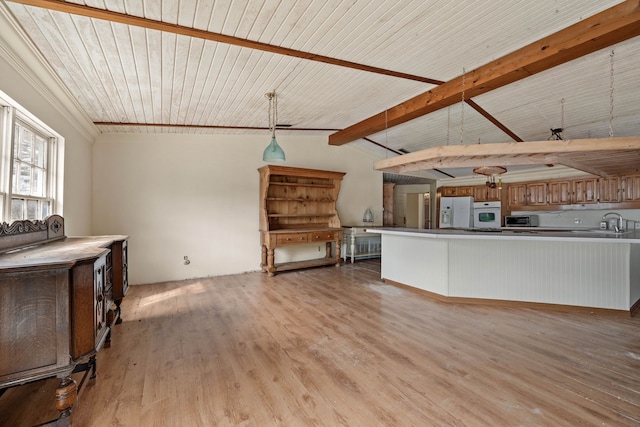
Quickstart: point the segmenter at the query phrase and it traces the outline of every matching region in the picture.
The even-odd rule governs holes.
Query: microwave
[[[508,216],[505,216],[505,227],[535,227],[539,226],[539,219],[538,215],[512,215]]]

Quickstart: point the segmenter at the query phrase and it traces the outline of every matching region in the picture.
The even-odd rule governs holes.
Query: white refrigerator
[[[440,201],[439,224],[439,228],[473,228],[473,209],[474,197],[441,197]]]

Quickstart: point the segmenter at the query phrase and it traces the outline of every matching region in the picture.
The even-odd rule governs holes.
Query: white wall
[[[239,273],[259,270],[261,255],[258,230],[259,176],[257,169],[265,164],[262,160],[262,152],[269,141],[269,135],[243,136],[235,135],[113,134],[99,136],[94,144],[93,205],[94,234],[129,234],[130,283],[137,284]],[[338,147],[329,146],[326,136],[296,136],[283,132],[277,137],[288,158],[283,165],[346,172],[337,204],[342,224],[361,223],[365,209],[370,206],[376,214],[376,220],[381,222],[382,193],[382,174],[372,169],[375,158],[369,154],[348,146]],[[277,261],[284,261],[301,255],[276,253]],[[317,247],[306,247],[307,257],[317,256]],[[183,256],[188,256],[192,263],[184,265]]]
[[[33,53],[29,44],[19,34],[11,17],[5,13],[5,7],[0,4],[0,76],[0,89],[25,108],[65,138],[64,204],[62,213],[65,218],[65,231],[67,235],[91,235],[91,207],[92,189],[91,180],[92,142],[98,131],[52,76],[49,70],[43,67],[37,55]]]

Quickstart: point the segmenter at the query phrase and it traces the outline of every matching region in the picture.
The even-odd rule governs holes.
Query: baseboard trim
[[[385,283],[423,295],[427,297],[444,303],[455,304],[470,304],[514,308],[526,308],[538,310],[589,314],[600,315],[611,315],[627,317],[632,317],[640,308],[640,299],[628,311],[622,310],[601,308],[556,304],[519,301],[458,297],[453,297],[445,296],[388,279],[382,278]]]

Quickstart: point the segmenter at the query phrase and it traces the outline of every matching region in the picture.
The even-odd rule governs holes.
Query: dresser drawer
[[[289,244],[297,244],[304,243],[308,242],[308,237],[307,233],[291,233],[289,234],[281,234],[277,235],[276,240],[278,246]]]
[[[324,241],[331,241],[335,240],[335,232],[333,231],[316,231],[318,232],[313,232],[309,233],[309,241],[313,242]]]

